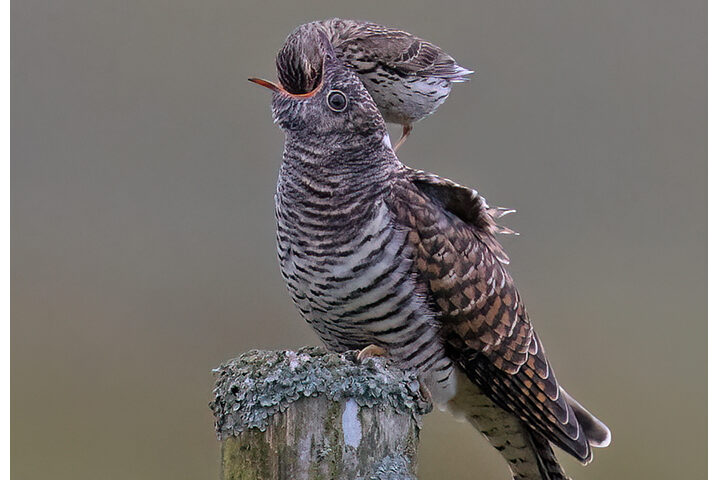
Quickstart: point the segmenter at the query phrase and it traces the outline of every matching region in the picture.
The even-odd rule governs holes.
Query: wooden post
[[[210,406],[214,413],[217,436],[221,441],[222,480],[415,480],[420,423],[420,416],[430,411],[431,405],[422,395],[415,375],[389,366],[383,358],[371,358],[358,363],[355,352],[335,354],[316,347],[306,347],[296,351],[250,351],[216,369],[217,380]]]

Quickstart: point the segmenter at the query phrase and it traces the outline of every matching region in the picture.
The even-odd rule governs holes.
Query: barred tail
[[[520,419],[497,405],[466,378],[462,373],[457,378],[457,393],[447,406],[454,415],[464,418],[487,438],[491,444],[502,456],[507,463],[515,480],[569,480],[557,460],[550,444],[546,439],[526,426]]]
[[[529,434],[534,453],[536,457],[538,469],[541,476],[541,480],[570,480],[563,470],[557,459],[549,442],[538,434],[533,432]],[[514,476],[515,480],[526,478],[519,476]]]

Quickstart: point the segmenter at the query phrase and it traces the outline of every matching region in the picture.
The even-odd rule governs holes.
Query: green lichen
[[[335,402],[352,397],[360,407],[370,407],[381,406],[393,408],[397,413],[407,414],[417,417],[431,411],[431,405],[420,393],[419,381],[414,373],[394,368],[383,358],[371,358],[358,363],[355,352],[347,352],[342,354],[330,353],[318,347],[305,347],[295,351],[268,351],[252,350],[216,368],[217,380],[213,393],[215,399],[209,403],[215,417],[215,427],[218,438],[222,440],[253,428],[263,431],[267,428],[269,420],[274,414],[285,411],[291,403],[301,398],[322,395]]]
[[[342,433],[338,427],[341,423],[338,419],[341,417],[341,405],[337,402],[333,402],[328,408],[324,426],[325,438],[326,445],[342,445],[340,440]],[[328,460],[330,465],[330,478],[338,478],[342,465],[342,452],[337,448],[327,447],[323,452],[325,460]]]
[[[250,436],[243,438],[235,437],[227,439],[222,445],[223,471],[221,476],[222,480],[253,480],[259,478],[270,478],[268,469],[269,463],[269,459],[272,454],[271,449],[259,432],[250,432]]]

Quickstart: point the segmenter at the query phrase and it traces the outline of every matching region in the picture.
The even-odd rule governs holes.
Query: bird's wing
[[[363,55],[363,59],[378,62],[391,69],[404,75],[429,76],[435,76],[454,81],[461,81],[466,80],[465,76],[474,72],[459,66],[454,59],[437,46],[429,42],[404,31],[368,22],[349,22],[337,19],[326,24],[331,32],[332,41],[336,49],[340,50],[351,46]]]
[[[508,258],[494,236],[503,230],[494,220],[505,211],[490,208],[478,192],[437,176],[407,168],[405,175],[393,188],[392,207],[398,224],[409,229],[409,237],[414,246],[415,263],[418,276],[426,285],[444,332],[447,349],[471,379],[476,383],[497,403],[518,416],[532,428],[582,461],[591,460],[590,447],[572,409],[569,405],[546,358],[543,348],[531,324],[513,280],[506,269]]]

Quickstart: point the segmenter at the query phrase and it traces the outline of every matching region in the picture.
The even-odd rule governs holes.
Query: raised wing
[[[467,224],[476,227],[476,234],[502,264],[509,264],[509,258],[505,251],[496,238],[496,234],[507,234],[518,235],[518,233],[504,226],[498,225],[497,220],[511,213],[515,213],[515,209],[489,206],[485,200],[477,191],[454,182],[450,180],[425,171],[404,166],[405,175],[418,189],[429,196],[436,205],[453,214]]]
[[[332,42],[337,50],[345,50],[355,52],[361,60],[377,62],[404,75],[429,76],[435,76],[458,82],[466,80],[465,76],[473,72],[458,65],[456,61],[437,46],[429,42],[404,31],[368,22],[360,22],[336,19],[322,22],[330,33]]]
[[[446,348],[454,359],[477,385],[498,404],[517,415],[530,427],[584,462],[590,461],[591,452],[588,442],[552,371],[539,340],[533,329],[513,280],[506,269],[508,258],[496,239],[494,234],[504,231],[494,220],[506,210],[490,208],[477,192],[440,177],[415,170],[407,170],[408,182],[399,181],[393,190],[392,207],[398,223],[410,230],[409,236],[415,247],[415,263],[419,278],[425,283],[443,326]]]

